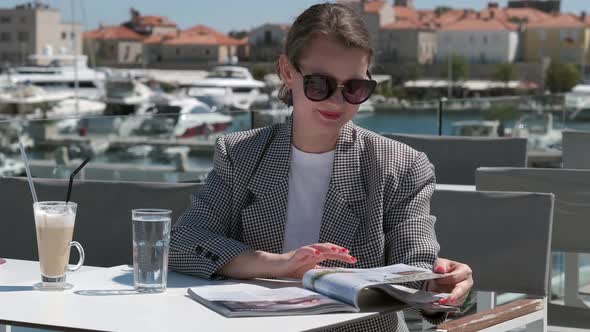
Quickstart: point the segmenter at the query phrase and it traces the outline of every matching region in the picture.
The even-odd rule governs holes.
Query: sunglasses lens
[[[348,80],[345,84],[343,91],[343,95],[346,100],[347,101],[352,104],[358,104],[362,103],[368,99],[374,91],[377,82],[370,80]]]
[[[305,77],[304,85],[306,97],[314,101],[321,101],[327,99],[332,91],[331,84],[329,77],[323,75],[313,74]]]

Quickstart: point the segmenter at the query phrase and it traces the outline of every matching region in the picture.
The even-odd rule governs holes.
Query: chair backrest
[[[384,136],[406,144],[415,149],[424,152],[435,167],[435,172],[437,179],[437,183],[452,184],[466,184],[471,185],[475,184],[475,170],[480,166],[499,167],[526,167],[527,162],[526,151],[527,142],[525,138],[481,137],[449,136],[392,134],[384,134]]]
[[[550,262],[550,244],[554,197],[550,194],[531,193],[436,190],[431,200],[431,214],[437,217],[436,228],[437,238],[441,246],[440,256],[465,263],[472,268],[475,282],[474,288],[480,291],[488,291],[522,293],[538,296],[547,296],[548,279]]]
[[[590,131],[582,131],[564,130],[562,133],[563,137],[562,144],[562,152],[563,168],[574,169],[590,169],[590,153],[588,153],[590,148]]]
[[[199,190],[202,185],[191,183],[152,183],[89,181],[75,181],[72,191],[72,200],[78,204],[78,209],[74,234],[74,239],[82,244],[86,253],[85,265],[103,266],[105,267],[124,264],[132,263],[132,241],[131,208],[160,208],[173,210],[173,223],[190,205],[190,195]],[[26,178],[0,178],[0,210],[2,214],[0,221],[0,256],[17,259],[36,260],[38,259],[31,195]],[[34,179],[35,187],[39,200],[65,200],[67,192],[67,181],[59,179],[39,179]]]
[[[476,173],[476,190],[520,191],[554,193],[556,198],[553,231],[552,248],[555,251],[590,253],[590,243],[589,239],[590,229],[590,170],[552,169],[528,168],[479,168]]]

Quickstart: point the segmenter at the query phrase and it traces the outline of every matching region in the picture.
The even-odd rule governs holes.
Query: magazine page
[[[435,279],[444,276],[433,272],[429,270],[402,264],[397,264],[383,267],[367,269],[327,268],[317,269],[313,269],[305,273],[303,280],[303,284],[305,288],[328,296],[359,308],[358,297],[361,290],[368,287],[385,284],[396,284],[422,280]]]
[[[421,290],[412,289],[401,285],[387,284],[380,285],[375,286],[373,287],[379,289],[393,297],[411,305],[417,308],[434,312],[457,312],[460,310],[456,307],[443,305],[437,302],[444,298],[447,298],[451,295],[447,293],[438,293]]]
[[[296,287],[270,288],[257,285],[241,283],[237,284],[230,284],[225,283],[216,285],[208,285],[189,288],[188,292],[192,299],[227,317],[269,316],[292,315],[315,314],[333,312],[359,312],[356,308],[325,296],[305,289]]]

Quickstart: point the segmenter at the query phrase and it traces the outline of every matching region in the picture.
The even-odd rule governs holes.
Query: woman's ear
[[[291,89],[292,89],[295,71],[293,67],[290,63],[286,56],[282,53],[279,58],[280,77],[290,90]]]

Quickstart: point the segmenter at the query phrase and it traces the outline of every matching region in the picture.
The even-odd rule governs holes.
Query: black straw
[[[91,158],[89,157],[85,159],[79,167],[75,170],[73,172],[70,176],[68,189],[66,201],[66,205],[69,202],[74,178],[79,171],[89,162]]]

